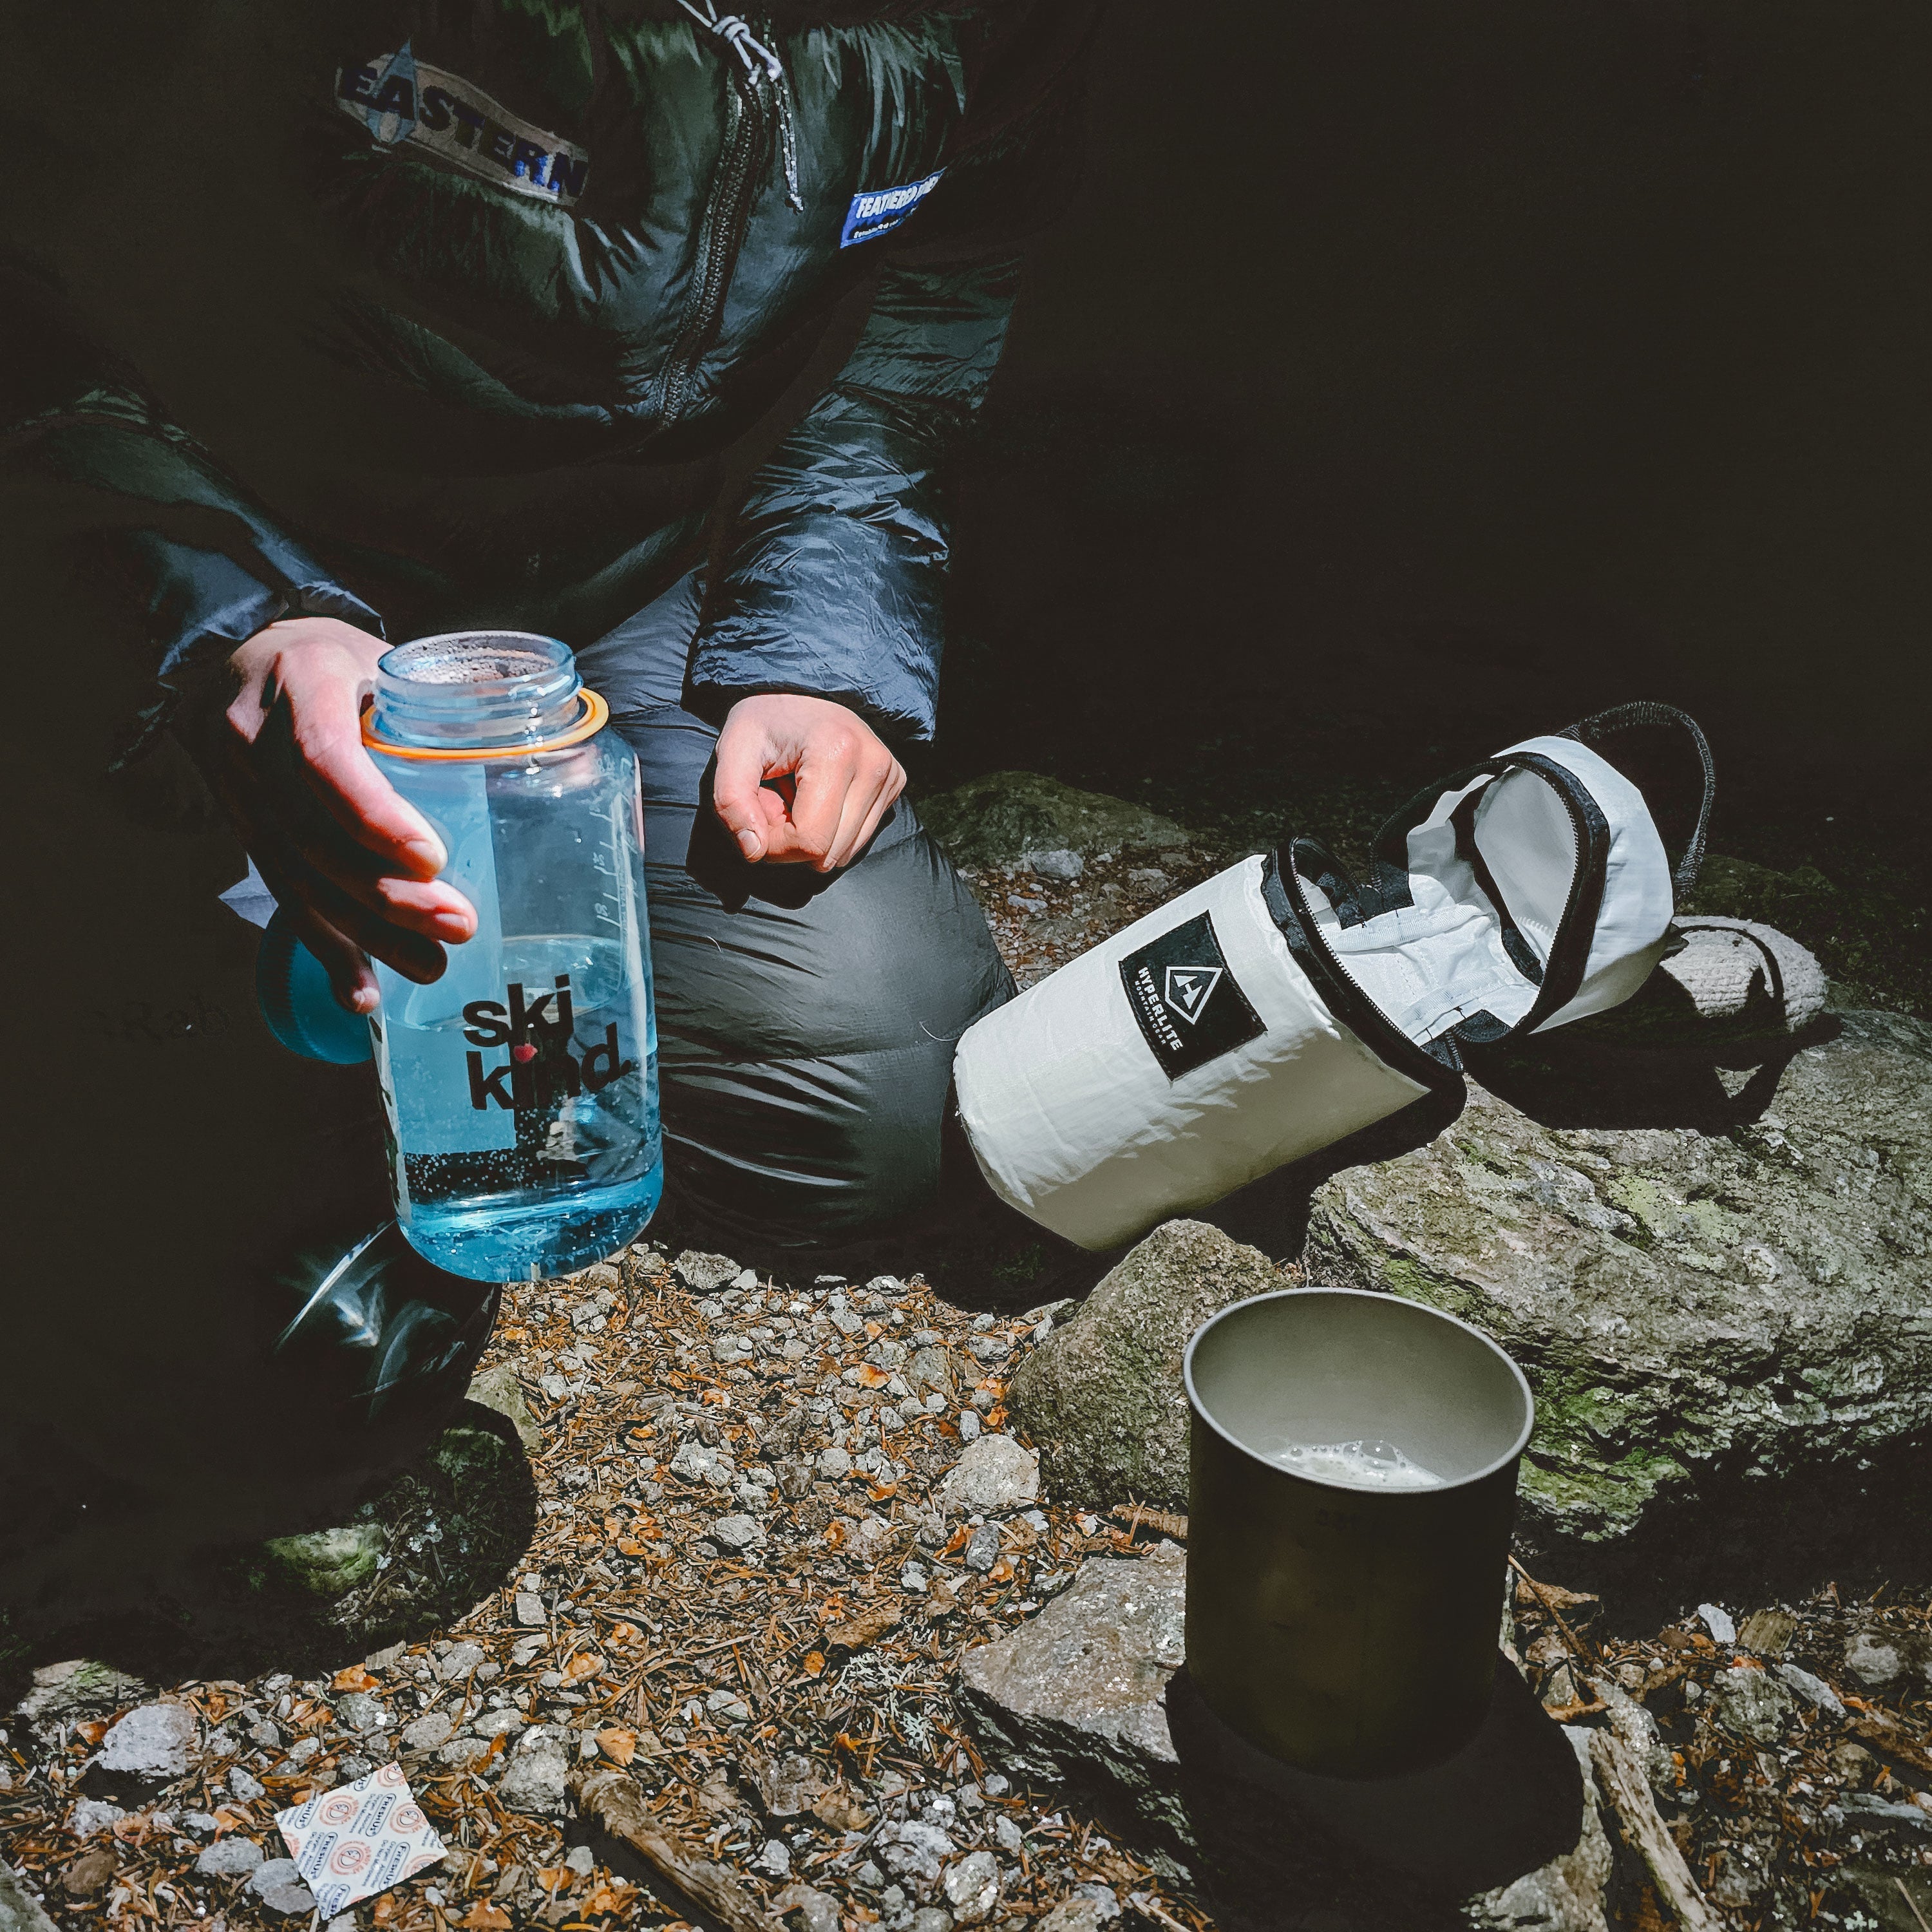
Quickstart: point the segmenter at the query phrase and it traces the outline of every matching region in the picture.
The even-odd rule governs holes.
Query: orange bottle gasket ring
[[[608,701],[600,694],[585,687],[577,693],[583,708],[578,721],[559,734],[538,742],[478,748],[425,747],[401,744],[380,738],[372,731],[373,704],[364,707],[362,718],[362,736],[365,748],[389,757],[438,762],[524,758],[570,748],[591,737],[608,722],[610,713]]]

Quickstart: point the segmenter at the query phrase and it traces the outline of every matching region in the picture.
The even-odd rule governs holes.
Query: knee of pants
[[[754,896],[730,910],[680,872],[654,881],[651,913],[670,1184],[712,1220],[784,1246],[851,1236],[916,1210],[936,1190],[954,1046],[972,1022],[1010,996],[1011,982],[971,895],[907,811],[857,865],[802,902],[775,904]]]

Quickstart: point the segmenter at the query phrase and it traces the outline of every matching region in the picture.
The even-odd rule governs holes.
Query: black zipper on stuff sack
[[[1280,852],[1267,855],[1262,880],[1264,904],[1297,964],[1315,987],[1331,1012],[1378,1059],[1432,1092],[1462,1092],[1461,1061],[1456,1040],[1446,1033],[1426,1047],[1418,1046],[1384,1015],[1336,960],[1320,936],[1294,865],[1295,854],[1305,849],[1331,866],[1336,862],[1316,841],[1292,838],[1286,844],[1287,863]]]
[[[1472,1044],[1485,1044],[1532,1028],[1574,998],[1582,984],[1605,890],[1610,839],[1608,823],[1584,782],[1566,767],[1537,753],[1513,752],[1473,763],[1417,793],[1377,833],[1374,845],[1376,910],[1414,903],[1406,868],[1407,832],[1426,819],[1438,799],[1488,773],[1492,787],[1514,769],[1531,770],[1550,784],[1565,806],[1576,839],[1576,865],[1564,910],[1553,934],[1550,958],[1539,964],[1521,935],[1474,842],[1472,804],[1483,793],[1460,803],[1450,816],[1460,854],[1470,863],[1479,886],[1495,908],[1507,956],[1538,991],[1529,1012],[1512,1028],[1486,1013],[1474,1015],[1450,1030]]]
[[[1507,761],[1508,766],[1532,771],[1546,782],[1562,800],[1570,818],[1576,839],[1576,862],[1568,902],[1556,928],[1538,994],[1528,1012],[1509,1032],[1526,1034],[1570,1001],[1581,988],[1602,907],[1611,840],[1609,824],[1586,784],[1564,765],[1537,753],[1514,753]]]

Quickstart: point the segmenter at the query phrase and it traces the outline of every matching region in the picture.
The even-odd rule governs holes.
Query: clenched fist
[[[853,862],[870,841],[906,783],[903,768],[872,729],[848,707],[825,699],[794,694],[770,694],[742,699],[730,709],[717,746],[714,808],[748,860],[807,863],[827,874]]]

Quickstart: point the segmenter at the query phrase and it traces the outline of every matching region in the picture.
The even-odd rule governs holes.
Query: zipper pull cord
[[[803,212],[803,204],[800,192],[795,126],[788,82],[781,70],[773,81],[788,204],[795,212]]]
[[[788,203],[795,212],[802,212],[803,206],[799,188],[796,136],[788,86],[783,64],[776,52],[756,38],[749,24],[740,15],[718,14],[715,0],[705,0],[702,9],[691,0],[678,0],[678,4],[699,25],[725,42],[737,52],[754,90],[768,81],[774,87]]]
[[[728,43],[739,55],[748,73],[756,75],[761,64],[766,76],[776,82],[783,77],[784,69],[778,56],[754,37],[749,24],[736,14],[718,14],[715,0],[706,0],[703,9],[690,0],[678,0],[683,10],[700,25]]]

